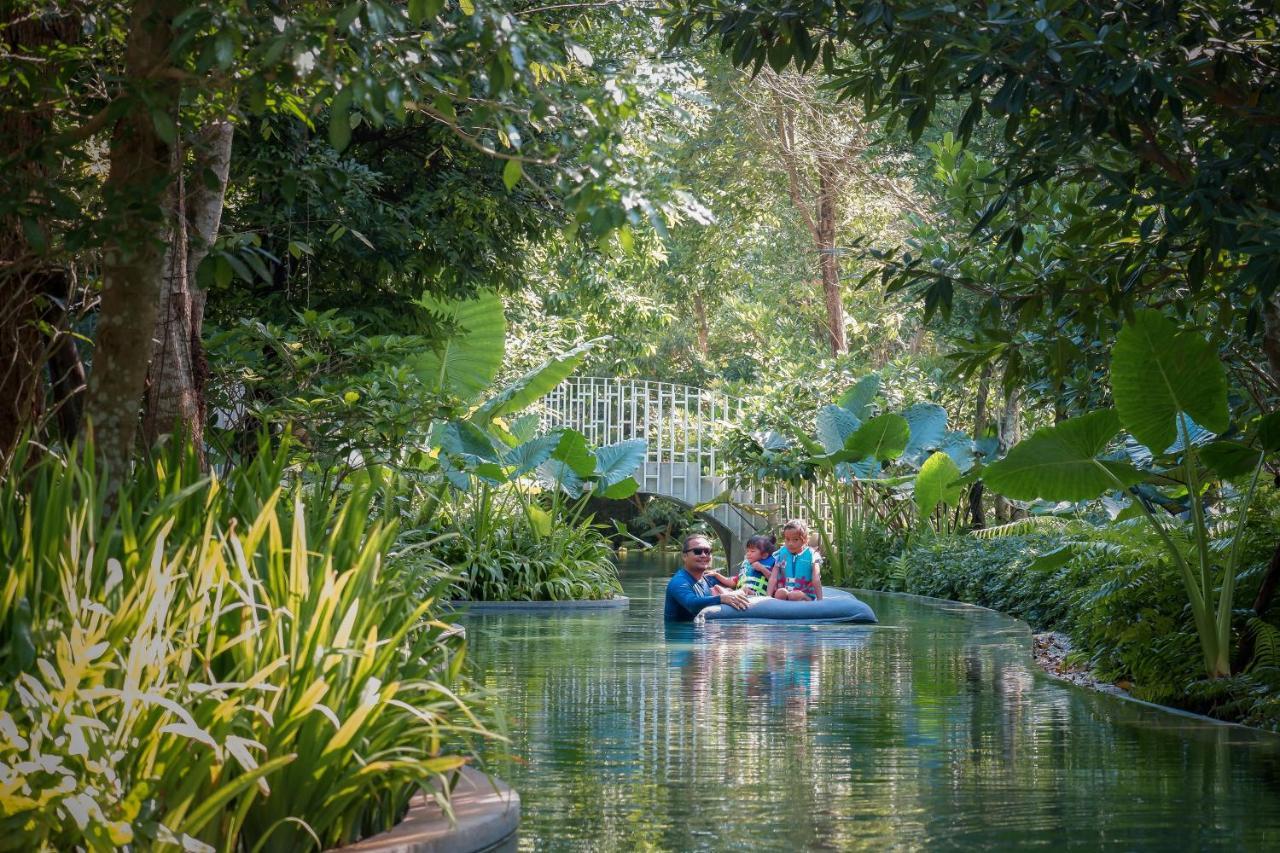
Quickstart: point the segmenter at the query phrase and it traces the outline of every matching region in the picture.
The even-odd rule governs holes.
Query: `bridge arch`
[[[739,421],[746,403],[719,392],[675,383],[601,377],[571,377],[558,386],[543,399],[541,415],[543,428],[569,427],[578,430],[597,446],[640,437],[647,440],[647,457],[634,475],[640,486],[639,493],[658,496],[691,508],[711,502],[729,491],[730,501],[701,514],[719,534],[731,562],[741,559],[745,540],[757,531],[773,527],[785,518],[804,514],[803,506],[817,506],[821,517],[808,519],[815,525],[826,522],[826,506],[813,500],[812,486],[803,486],[808,492],[764,487],[738,488],[731,483],[718,443],[725,430]]]

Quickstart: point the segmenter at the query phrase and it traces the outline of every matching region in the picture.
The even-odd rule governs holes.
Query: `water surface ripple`
[[[1280,737],[1163,712],[1058,683],[1040,673],[1030,658],[1030,635],[1021,623],[988,611],[888,595],[867,595],[881,626],[663,626],[660,599],[674,564],[650,559],[623,563],[630,610],[576,615],[476,615],[465,618],[476,671],[500,698],[512,741],[509,760],[496,760],[496,771],[522,794],[524,811],[519,846],[528,850],[781,850],[1082,848],[1280,850]]]

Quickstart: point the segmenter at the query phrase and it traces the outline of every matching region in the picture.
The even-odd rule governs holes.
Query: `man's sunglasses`
[[[695,548],[685,549],[684,553],[691,553],[697,556],[704,556],[712,554],[712,548],[699,547]]]

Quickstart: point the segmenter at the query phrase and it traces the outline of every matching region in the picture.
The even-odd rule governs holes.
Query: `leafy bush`
[[[867,554],[857,564],[865,586],[964,601],[1003,611],[1027,620],[1036,629],[1061,631],[1072,637],[1075,660],[1091,665],[1101,679],[1131,682],[1134,696],[1270,728],[1280,728],[1280,656],[1275,612],[1266,621],[1239,615],[1234,626],[1237,640],[1246,631],[1256,632],[1255,655],[1245,671],[1217,681],[1201,681],[1203,670],[1195,624],[1177,570],[1165,556],[1154,533],[1141,518],[1102,527],[1079,521],[1024,526],[999,537],[921,535],[894,556]],[[1260,498],[1251,509],[1242,547],[1239,593],[1248,602],[1256,594],[1280,528],[1280,496],[1273,492]],[[1219,553],[1229,545],[1229,530],[1223,528],[1223,540],[1210,543]]]
[[[119,845],[179,844],[187,849],[316,849],[341,844],[395,823],[413,791],[468,761],[468,739],[489,734],[468,706],[475,698],[462,674],[463,643],[429,613],[432,600],[405,595],[405,578],[383,561],[395,529],[370,515],[374,495],[365,488],[340,501],[311,506],[284,478],[285,450],[263,453],[225,480],[202,477],[190,449],[171,449],[138,471],[109,503],[89,456],[76,451],[32,461],[24,448],[0,486],[0,556],[9,571],[0,598],[0,788],[4,837],[23,849],[111,849]]]
[[[481,601],[514,600],[549,600],[606,599],[621,591],[612,550],[606,536],[589,521],[557,525],[554,535],[543,537],[537,535],[517,516],[508,516],[495,522],[491,519],[483,535],[475,535],[473,528],[464,523],[453,528],[452,535],[432,534],[439,542],[432,555],[444,563],[451,581],[449,596],[457,599]],[[438,574],[426,571],[422,576],[427,584],[433,583]]]

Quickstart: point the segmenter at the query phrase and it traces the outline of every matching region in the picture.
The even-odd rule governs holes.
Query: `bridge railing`
[[[543,428],[571,427],[583,433],[593,444],[602,445],[639,437],[648,440],[647,464],[673,463],[676,467],[687,466],[702,477],[727,483],[728,471],[718,445],[726,430],[739,422],[747,404],[742,400],[702,388],[669,382],[598,377],[572,377],[562,383],[543,399],[541,412]],[[808,520],[815,524],[828,524],[831,514],[822,494],[816,494],[810,484],[796,488],[758,486],[735,490],[732,498],[740,503],[763,508],[770,524],[791,516],[812,516],[806,505],[814,507],[818,512]],[[668,494],[694,506],[706,498],[696,494],[688,475],[678,483],[667,483]],[[648,464],[640,476],[658,477]]]

